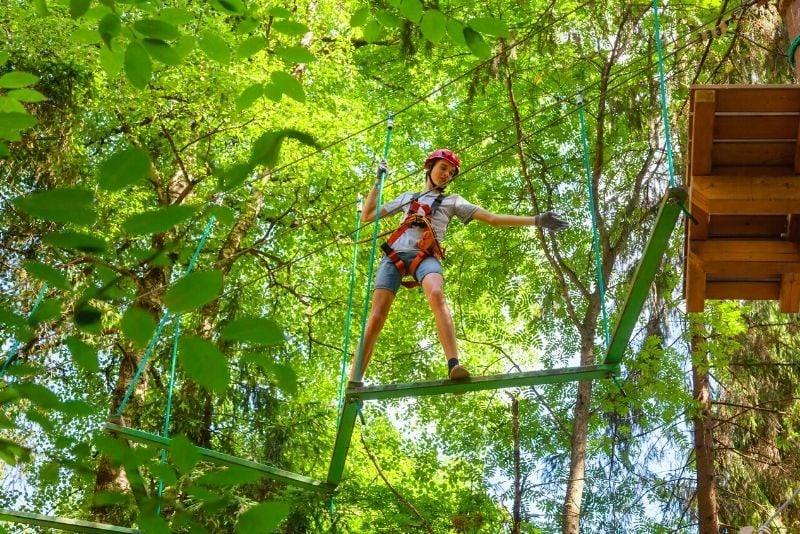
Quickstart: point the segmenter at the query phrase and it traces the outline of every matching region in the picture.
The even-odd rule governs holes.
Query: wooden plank
[[[757,216],[747,215],[716,214],[709,217],[708,226],[708,234],[710,238],[730,237],[750,238],[781,239],[787,230],[787,215],[761,215]]]
[[[708,282],[706,285],[706,298],[720,300],[778,300],[780,292],[780,282],[729,282]]]
[[[787,273],[782,276],[780,286],[779,305],[781,313],[798,313],[800,310],[800,274],[796,273]]]
[[[697,85],[692,87],[692,91],[713,90],[717,92],[716,99],[718,111],[755,112],[795,112],[800,111],[800,86],[794,85],[757,85]]]
[[[715,92],[711,90],[700,90],[694,92],[692,126],[690,133],[691,141],[691,161],[690,166],[692,174],[710,174],[713,166],[712,155],[715,103]]]
[[[793,169],[794,163],[796,142],[768,142],[734,143],[724,142],[714,143],[711,152],[711,159],[715,165],[736,166],[789,166]],[[694,170],[693,174],[709,174]]]
[[[785,241],[763,240],[710,240],[708,241],[695,241],[690,243],[689,251],[690,255],[695,255],[700,262],[704,265],[704,269],[708,272],[707,264],[715,262],[729,262],[752,263],[762,262],[775,264],[790,263],[800,263],[800,244]]]
[[[701,262],[693,258],[687,257],[685,268],[685,281],[684,286],[687,312],[703,312],[706,295],[706,276],[703,270]]]
[[[687,237],[691,240],[704,240],[708,238],[709,232],[709,217],[708,212],[697,204],[692,203],[690,208],[691,218],[687,218]],[[704,198],[700,200],[703,202]]]
[[[800,214],[796,214],[792,213],[794,214],[789,214],[787,226],[788,226],[786,239],[789,241],[800,241]]]
[[[712,277],[729,279],[733,280],[752,279],[760,280],[769,279],[778,279],[785,273],[795,273],[800,272],[800,262],[752,262],[730,261],[708,261],[703,264],[704,270],[710,282]]]
[[[721,176],[786,176],[794,174],[793,166],[787,163],[782,165],[752,166],[743,166],[715,165],[714,174]]]
[[[692,185],[692,196],[702,195],[703,201],[707,203],[705,207],[710,214],[788,214],[795,210],[800,203],[800,176],[702,176],[694,175]]]
[[[790,139],[796,137],[800,120],[800,116],[796,114],[766,115],[754,117],[720,114],[715,115],[713,138],[718,140],[723,139],[745,139],[749,140],[760,139]]]
[[[800,124],[798,124],[798,128],[795,134],[795,151],[794,166],[794,170],[795,174],[800,173]]]

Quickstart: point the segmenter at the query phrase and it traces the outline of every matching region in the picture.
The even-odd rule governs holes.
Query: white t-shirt
[[[433,214],[431,221],[437,239],[442,244],[445,238],[447,227],[451,219],[456,215],[465,225],[471,220],[478,207],[457,194],[449,194],[444,196],[442,202]],[[417,242],[422,238],[423,227],[410,227],[395,242],[392,247],[396,252],[418,251]],[[382,206],[382,218],[401,212],[407,215],[410,210],[414,192],[406,192],[398,197],[388,202]],[[429,190],[419,196],[417,200],[418,204],[425,204],[432,206],[440,192],[436,190]],[[424,216],[424,211],[420,208],[417,213]]]

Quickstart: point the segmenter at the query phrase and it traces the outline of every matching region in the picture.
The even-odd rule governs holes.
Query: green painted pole
[[[327,479],[328,484],[335,487],[341,482],[355,424],[355,420],[359,410],[360,403],[357,399],[349,398],[350,394],[349,389],[345,400],[342,411],[335,441],[331,462]]]
[[[607,378],[611,378],[618,373],[618,365],[592,365],[575,367],[541,370],[499,375],[479,376],[457,381],[447,380],[350,388],[347,393],[347,399],[351,401],[380,400],[398,398],[471,392],[476,391],[559,383]]]
[[[54,517],[32,513],[0,508],[0,521],[4,521],[38,526],[63,531],[86,533],[92,534],[102,533],[139,534],[139,530],[135,529],[111,525],[80,520]]]
[[[324,482],[268,465],[262,464],[204,448],[196,447],[203,460],[220,465],[232,467],[241,467],[255,471],[270,479],[304,489],[326,493],[332,492],[335,488]],[[127,428],[113,423],[106,423],[104,429],[111,434],[122,436],[129,440],[144,444],[163,448],[169,451],[172,446],[172,439],[139,430]]]
[[[604,363],[617,366],[623,357],[657,271],[661,264],[662,259],[679,216],[688,198],[688,193],[685,187],[674,187],[669,189],[662,202],[642,258],[635,273],[608,348]]]

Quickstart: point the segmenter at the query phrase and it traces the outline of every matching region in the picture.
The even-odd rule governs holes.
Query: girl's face
[[[437,159],[430,172],[431,180],[436,187],[440,187],[447,184],[448,182],[452,180],[456,172],[456,167],[444,159]]]

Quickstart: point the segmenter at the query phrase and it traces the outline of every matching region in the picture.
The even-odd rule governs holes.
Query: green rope
[[[591,216],[593,235],[593,243],[596,271],[597,284],[601,306],[605,345],[606,349],[608,349],[610,342],[604,283],[604,277],[600,252],[599,231],[597,222],[596,207],[592,185],[592,179],[588,152],[587,131],[585,120],[585,116],[583,99],[583,95],[579,93],[578,98],[579,114],[583,152],[584,165],[585,169],[589,209]]]
[[[350,275],[348,302],[346,315],[345,332],[342,353],[341,369],[338,394],[337,428],[339,424],[344,398],[344,386],[346,378],[346,368],[348,356],[352,312],[354,296],[355,280],[358,255],[358,248],[360,228],[361,225],[360,220],[363,207],[363,200],[359,194],[356,205],[356,211],[353,258]]]
[[[181,316],[177,315],[173,334],[173,338],[170,373],[169,384],[167,395],[167,403],[164,424],[162,433],[163,437],[168,438],[171,419],[173,394],[174,388],[176,366],[178,349],[178,345],[181,333]],[[163,480],[159,478],[158,497],[161,497],[163,493]],[[166,464],[166,449],[161,449],[161,463]],[[157,513],[160,513],[160,507]]]
[[[117,417],[121,417],[125,407],[132,394],[136,384],[148,361],[157,343],[164,328],[171,318],[172,314],[168,309],[161,320],[146,350],[130,384],[117,411]],[[185,276],[191,273],[202,249],[209,235],[215,221],[215,216],[211,214],[205,228],[186,270],[182,276]],[[168,400],[168,410],[170,405]],[[169,421],[164,424],[168,425]],[[170,389],[173,387],[171,383]]]
[[[788,49],[788,59],[791,66],[793,69],[795,66],[795,53],[798,46],[800,46],[800,34],[798,34],[793,40]]]
[[[661,99],[662,117],[665,133],[665,140],[669,170],[669,184],[671,188],[676,186],[669,121],[667,106],[667,100],[664,69],[663,53],[662,48],[660,28],[658,4],[658,0],[653,0],[653,7],[656,47],[657,49]]]
[[[21,345],[21,341],[15,340],[10,350],[6,359],[0,369],[0,377],[4,374],[10,365],[15,361],[18,350]],[[37,310],[43,299],[48,287],[48,283],[44,283],[38,294],[34,304],[28,315],[29,320]]]
[[[371,294],[372,284],[372,278],[376,253],[379,230],[380,215],[382,207],[382,198],[383,188],[386,172],[382,169],[379,174],[379,182],[371,252],[367,278],[367,286],[364,300],[364,304],[362,308],[361,329],[358,352],[356,360],[356,370],[361,370],[363,357],[363,343],[367,316]],[[388,156],[394,122],[394,116],[390,112],[387,122],[387,128],[383,156],[383,160],[388,160]],[[354,373],[356,380],[363,378]]]

